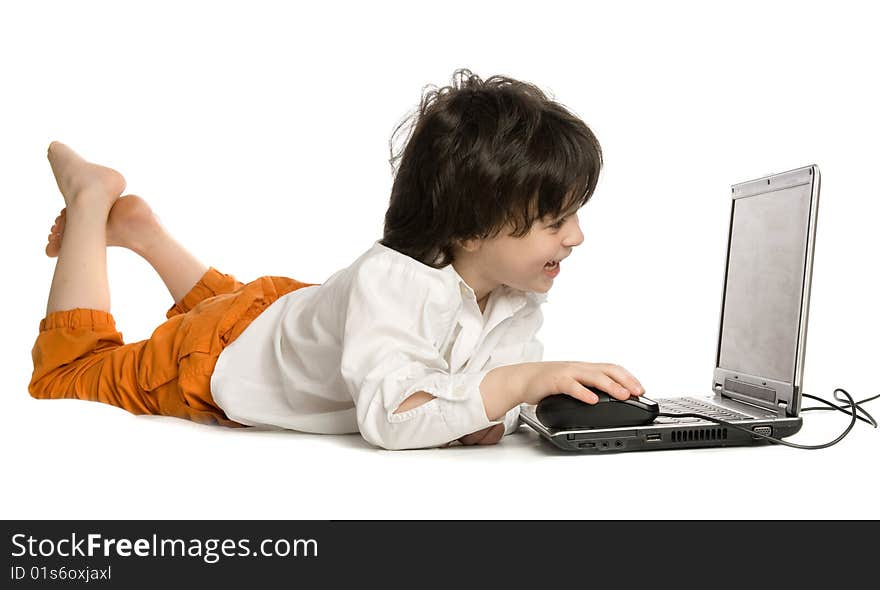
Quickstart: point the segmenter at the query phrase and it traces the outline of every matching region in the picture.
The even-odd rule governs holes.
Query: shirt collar
[[[512,288],[506,285],[501,285],[495,290],[500,290],[497,295],[502,304],[507,307],[508,315],[511,315],[527,305],[538,307],[547,301],[548,294],[521,290]],[[402,257],[428,272],[439,272],[450,280],[458,289],[462,299],[472,299],[476,301],[475,292],[459,274],[451,263],[439,269],[423,264],[393,249],[383,245],[379,239],[373,243],[373,248],[386,251],[393,255]]]
[[[497,294],[493,291],[493,295],[499,299],[497,305],[503,305],[508,308],[507,315],[512,315],[522,308],[527,305],[535,306],[539,306],[547,300],[548,294],[528,291],[524,291],[510,287],[506,285],[501,285],[496,288]],[[460,275],[455,269],[451,263],[440,270],[447,273],[457,285],[460,293],[463,299],[472,299],[476,302],[476,296],[474,291]]]

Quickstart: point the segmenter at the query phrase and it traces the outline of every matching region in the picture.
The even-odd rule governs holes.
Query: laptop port
[[[757,433],[769,436],[772,435],[772,426],[755,426],[752,430]],[[759,436],[754,438],[760,438]]]
[[[662,436],[659,432],[654,434],[647,434],[645,440],[648,442],[653,442],[660,441],[662,440]]]

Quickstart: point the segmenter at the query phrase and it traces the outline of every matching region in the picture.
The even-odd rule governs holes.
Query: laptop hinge
[[[725,398],[757,407],[772,410],[777,410],[781,407],[786,409],[787,405],[785,400],[776,397],[775,393],[770,397],[772,390],[766,390],[762,393],[770,399],[762,399],[754,394],[755,386],[748,386],[751,390],[744,390],[743,387],[732,384],[730,380],[726,380],[727,388],[723,383],[713,382],[713,391]]]
[[[716,393],[720,394],[723,398],[747,405],[766,410],[772,410],[777,409],[768,404],[760,403],[760,401],[741,397],[743,396],[732,395],[728,392],[724,391],[723,387],[715,387],[714,389]],[[785,408],[786,404],[784,402],[780,402],[780,407]]]

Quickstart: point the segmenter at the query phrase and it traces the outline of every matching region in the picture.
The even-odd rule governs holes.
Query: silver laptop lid
[[[800,405],[820,180],[819,167],[812,165],[801,168],[733,185],[728,249],[713,389],[723,395],[772,409],[784,407],[787,415],[796,417],[800,410]]]

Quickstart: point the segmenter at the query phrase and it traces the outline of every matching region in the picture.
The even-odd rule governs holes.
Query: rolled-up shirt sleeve
[[[341,374],[355,404],[358,427],[365,441],[386,449],[410,449],[442,446],[465,435],[501,422],[488,420],[479,387],[489,368],[477,372],[451,373],[436,344],[438,317],[451,317],[450,302],[444,291],[437,286],[417,280],[406,266],[377,259],[362,266],[352,282],[343,331]],[[402,413],[394,413],[403,401],[418,391],[429,392],[435,399]]]

